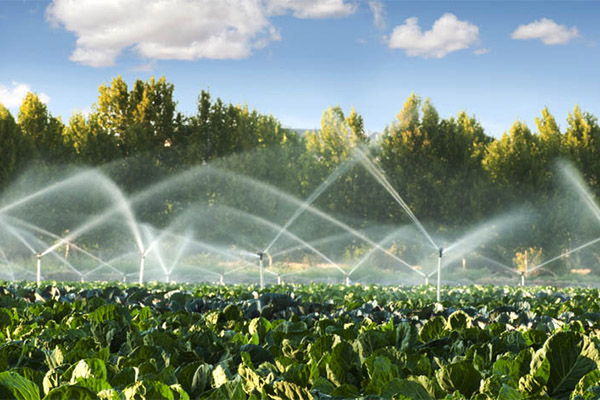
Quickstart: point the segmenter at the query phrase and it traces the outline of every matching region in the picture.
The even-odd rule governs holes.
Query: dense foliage
[[[597,289],[556,288],[462,287],[447,288],[442,303],[435,303],[432,287],[324,286],[273,286],[257,294],[255,287],[150,285],[146,287],[81,284],[35,288],[26,285],[12,284],[0,287],[0,397],[20,399],[334,399],[350,398],[441,399],[600,399],[600,352],[600,297]]]
[[[364,146],[411,209],[430,231],[442,234],[449,231],[460,233],[486,219],[517,207],[544,216],[543,221],[531,221],[528,235],[515,236],[514,242],[494,251],[506,260],[512,260],[516,251],[549,249],[546,259],[599,236],[598,224],[584,212],[587,206],[571,194],[572,188],[561,186],[554,165],[558,159],[570,160],[584,176],[585,182],[596,192],[600,175],[600,127],[595,116],[576,107],[569,115],[562,129],[549,110],[544,109],[536,122],[536,133],[519,120],[500,138],[490,137],[475,118],[462,112],[455,117],[441,118],[430,101],[411,95],[389,126],[377,137],[367,137],[361,115],[354,108],[346,115],[340,107],[331,107],[323,113],[320,130],[301,133],[283,127],[276,118],[213,98],[204,90],[199,96],[196,114],[187,116],[179,113],[173,96],[174,86],[163,78],[136,82],[130,87],[119,77],[100,87],[98,100],[87,116],[77,112],[66,125],[53,115],[35,94],[27,95],[19,111],[17,120],[0,104],[0,132],[3,160],[0,170],[0,188],[5,188],[37,158],[38,168],[62,171],[62,165],[99,166],[128,194],[135,193],[159,181],[196,166],[213,165],[256,178],[301,199],[306,199],[339,167],[352,156],[354,146]],[[332,215],[344,214],[352,227],[360,229],[370,224],[381,223],[398,226],[409,222],[404,212],[361,165],[353,165],[315,201],[315,206]],[[217,191],[205,184],[203,194],[192,188],[184,197],[158,199],[153,208],[139,210],[137,218],[160,228],[169,225],[180,211],[199,200],[216,203]],[[255,213],[259,205],[268,208],[270,200],[245,203],[241,194],[225,193],[222,197],[237,198],[235,208]],[[60,218],[54,218],[54,226],[44,226],[56,234],[75,228]],[[64,215],[79,213],[75,206]],[[552,268],[564,269],[564,265],[554,264]]]

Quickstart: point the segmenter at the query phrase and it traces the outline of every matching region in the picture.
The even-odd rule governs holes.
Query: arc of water
[[[105,185],[105,188],[111,192],[115,197],[118,204],[108,209],[99,215],[75,229],[58,242],[42,252],[42,255],[44,255],[69,241],[71,241],[76,237],[98,225],[106,219],[119,212],[123,212],[127,223],[133,235],[139,250],[143,255],[144,251],[144,246],[138,226],[135,220],[133,212],[131,208],[130,203],[116,185],[111,181],[102,175],[103,178],[101,182]]]
[[[31,230],[38,232],[58,240],[62,240],[62,237],[44,229],[30,223],[14,217],[7,217],[12,221]],[[71,248],[99,262],[104,266],[118,273],[123,273],[95,255],[71,242],[70,244]],[[83,274],[84,277],[88,275],[87,273]]]
[[[5,213],[11,210],[36,198],[56,190],[62,189],[66,186],[73,184],[73,181],[77,182],[79,180],[90,181],[92,177],[103,175],[94,170],[88,170],[64,180],[53,184],[38,191],[23,197],[16,201],[0,208],[0,215]]]
[[[311,245],[316,246],[333,242],[346,238],[353,236],[350,232],[345,232],[340,234],[332,235],[309,242]],[[281,255],[294,252],[306,248],[302,245],[296,245],[281,250],[272,254],[272,258],[276,258]]]
[[[508,266],[498,261],[480,254],[476,256],[488,262],[506,270],[510,272],[515,274],[520,275],[521,273],[513,268],[511,268]]]
[[[561,171],[564,177],[568,178],[570,182],[577,190],[589,208],[594,214],[596,218],[600,220],[600,208],[594,199],[593,195],[592,195],[580,174],[569,164],[564,163],[561,167]]]
[[[348,274],[348,276],[352,275],[374,252],[374,251],[378,250],[378,247],[372,247],[353,267]],[[397,233],[403,228],[396,230],[382,239],[378,244],[380,247],[384,245],[397,235]],[[398,258],[400,259],[403,265],[407,267],[416,272],[422,272],[412,266],[402,259]]]
[[[347,273],[332,260],[313,246],[307,242],[296,235],[284,229],[284,234],[294,240],[306,246],[310,250],[344,274]],[[261,217],[236,209],[226,206],[220,206],[232,212],[245,216],[270,228],[274,230],[278,230],[282,227]]]
[[[132,198],[131,203],[137,203],[151,197],[162,190],[164,190],[172,185],[183,182],[191,177],[200,170],[204,173],[210,173],[218,175],[224,175],[228,177],[234,176],[242,176],[233,172],[206,165],[191,170],[185,171],[179,175],[160,182],[147,189],[137,194]],[[372,246],[378,246],[375,242],[362,233],[333,217],[309,205],[306,209],[306,211],[343,229]],[[258,187],[263,190],[281,197],[299,207],[304,203],[291,195],[263,182],[248,176],[243,176],[244,179],[239,182],[240,184],[254,187]],[[378,247],[381,251],[400,262],[402,261],[386,249]],[[419,275],[426,277],[421,271],[418,271]]]
[[[535,266],[535,267],[529,269],[528,272],[530,273],[541,268],[546,265],[553,262],[566,257],[573,253],[574,253],[592,245],[596,243],[600,242],[600,237],[581,245],[576,248],[563,253],[562,254]]]
[[[44,255],[36,252],[36,251],[23,236],[15,227],[5,225],[6,229],[10,230],[12,234],[28,248],[33,254],[37,255],[38,259],[38,268],[39,270],[40,259]],[[71,270],[81,277],[82,275],[80,271],[79,271],[66,260],[56,253],[54,252],[51,254],[60,261]],[[40,240],[37,237],[36,240]],[[37,275],[40,276],[40,274]]]
[[[355,150],[360,156],[360,160],[363,165],[378,181],[388,192],[401,207],[426,238],[434,249],[438,251],[439,247],[409,207],[398,193],[385,177],[382,171],[377,167],[373,163],[366,154],[357,147]]]
[[[15,279],[14,269],[13,269],[12,265],[8,259],[4,250],[0,248],[0,252],[5,263],[10,270],[10,271],[12,277],[13,282]]]
[[[272,247],[282,235],[285,230],[291,226],[317,198],[334,182],[352,166],[356,163],[357,157],[353,156],[342,163],[333,173],[329,175],[309,197],[301,206],[297,208],[293,215],[286,222],[281,229],[263,251],[264,253],[268,253]]]
[[[37,253],[35,249],[30,244],[27,240],[25,240],[23,236],[17,232],[14,228],[6,226],[4,227],[33,254],[36,255]]]
[[[173,260],[170,265],[169,272],[168,271],[169,275],[175,268],[181,260],[183,256],[185,250],[188,245],[189,241],[189,237],[185,234],[184,237],[183,245],[179,246],[179,247],[175,256]]]

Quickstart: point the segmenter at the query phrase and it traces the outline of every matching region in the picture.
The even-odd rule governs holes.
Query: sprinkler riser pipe
[[[263,289],[264,287],[264,264],[262,254],[264,253],[258,253],[260,254],[259,263],[259,280],[260,288]]]
[[[219,284],[223,286],[225,285],[224,279],[224,275],[221,274],[219,277]]]
[[[441,301],[441,270],[442,262],[443,248],[442,250],[440,247],[438,260],[437,277],[436,299],[438,303]]]
[[[278,275],[277,278],[277,284],[280,285],[282,284],[282,280],[280,275]]]
[[[37,254],[36,273],[36,281],[37,287],[40,287],[41,285],[41,257],[43,257],[39,254]]]
[[[521,286],[525,286],[525,276],[523,273],[521,276]]]
[[[346,275],[345,280],[345,284],[346,286],[350,286],[350,284],[351,284],[349,275]]]
[[[138,283],[141,285],[143,282],[144,275],[145,259],[145,254],[141,252],[140,269],[139,274],[139,278]]]

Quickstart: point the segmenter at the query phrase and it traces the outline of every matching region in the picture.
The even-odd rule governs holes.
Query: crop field
[[[77,283],[37,288],[27,284],[7,284],[0,289],[0,398],[29,399],[296,399],[392,398],[397,399],[600,399],[600,305],[598,289],[536,287],[526,288],[479,286],[446,288],[442,303],[436,303],[434,286],[390,287],[375,286],[287,285],[266,287],[260,294],[255,286],[172,285],[150,284],[143,287]]]

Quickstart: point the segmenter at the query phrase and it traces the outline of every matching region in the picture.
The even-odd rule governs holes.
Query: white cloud
[[[268,0],[267,5],[268,14],[277,15],[285,14],[291,11],[296,18],[337,18],[346,17],[356,12],[357,8],[357,4],[353,3],[346,3],[345,0]]]
[[[380,0],[370,0],[369,5],[370,9],[373,14],[373,23],[377,29],[383,30],[387,27],[386,21],[384,3]]]
[[[262,48],[281,38],[279,32],[271,23],[270,16],[290,13],[299,18],[319,18],[342,17],[352,14],[358,6],[338,0],[120,0],[53,0],[46,10],[47,20],[72,32],[77,36],[76,47],[70,58],[74,62],[96,67],[112,66],[123,50],[131,48],[147,60],[168,59],[183,60],[214,59],[239,59],[251,56],[253,49]]]
[[[576,27],[569,28],[564,25],[559,25],[552,20],[545,18],[540,19],[540,20],[524,25],[519,26],[510,36],[514,39],[522,40],[535,39],[540,39],[544,44],[549,45],[567,44],[572,39],[580,37],[580,35]]]
[[[488,53],[491,51],[487,48],[480,48],[473,51],[473,54],[478,55],[483,55]]]
[[[406,20],[404,25],[400,25],[395,27],[389,39],[389,47],[403,49],[408,56],[420,56],[426,58],[441,58],[452,52],[464,49],[479,42],[479,28],[475,25],[467,21],[461,21],[454,14],[447,13],[434,22],[431,30],[423,32],[418,24],[418,18],[414,17]]]
[[[11,86],[5,86],[0,84],[0,103],[6,107],[10,109],[15,109],[20,107],[27,93],[32,92],[30,85],[24,83],[12,82]],[[38,96],[41,101],[46,104],[50,102],[50,98],[47,94],[43,93],[38,93]]]

